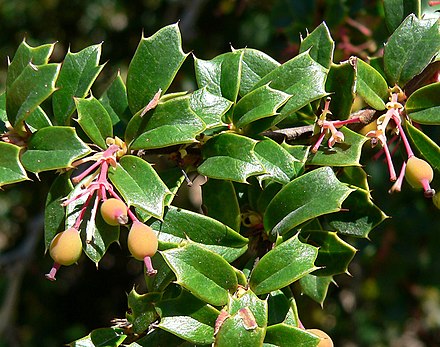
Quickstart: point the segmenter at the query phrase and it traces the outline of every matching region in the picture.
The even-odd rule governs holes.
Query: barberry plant
[[[408,6],[385,0],[386,21],[391,33],[382,54],[366,61],[354,56],[343,62],[333,62],[335,44],[325,22],[303,37],[298,55],[281,64],[263,52],[249,48],[234,49],[208,60],[184,53],[178,24],[168,25],[149,37],[142,37],[124,79],[119,73],[99,98],[90,93],[92,85],[104,66],[100,65],[101,43],[74,53],[69,51],[61,64],[49,62],[55,44],[30,47],[24,40],[9,63],[5,90],[0,96],[0,186],[38,179],[39,172],[56,171],[45,205],[45,245],[55,264],[46,277],[52,281],[60,267],[74,264],[83,253],[98,265],[111,243],[127,237],[128,253],[145,264],[146,294],[132,290],[128,297],[128,310],[123,324],[97,330],[71,345],[99,345],[110,340],[112,345],[147,346],[209,345],[222,346],[332,346],[331,339],[323,331],[303,326],[295,301],[296,288],[322,305],[335,276],[346,273],[357,250],[349,243],[350,237],[364,238],[388,216],[372,201],[366,173],[360,162],[364,146],[378,147],[376,157],[385,156],[384,175],[390,176],[390,192],[400,191],[405,180],[439,206],[435,190],[440,164],[440,147],[423,131],[440,123],[440,89],[438,53],[440,49],[439,20],[423,18],[417,0]],[[191,210],[176,206],[174,200],[183,185],[192,185],[190,177],[205,176],[201,191],[202,204]],[[195,90],[167,92],[186,59],[194,60]]]

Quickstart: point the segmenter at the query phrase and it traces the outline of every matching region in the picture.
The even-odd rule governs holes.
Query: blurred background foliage
[[[58,41],[52,60],[61,61],[68,49],[75,52],[95,43],[104,42],[101,62],[109,61],[94,87],[94,92],[99,95],[119,69],[124,74],[143,31],[147,37],[165,25],[180,21],[184,49],[203,59],[209,59],[232,48],[250,47],[262,50],[282,63],[297,54],[300,38],[325,20],[336,43],[335,61],[339,62],[354,54],[363,58],[379,54],[389,34],[383,20],[383,6],[381,1],[353,0],[130,0],[34,0],[18,1],[0,0],[0,90],[4,90],[8,55],[12,58],[23,37],[32,45]],[[334,338],[335,346],[349,347],[362,346],[397,346],[401,347],[440,346],[440,263],[438,259],[440,222],[439,211],[419,192],[415,192],[406,186],[402,193],[389,197],[386,167],[382,160],[370,160],[376,152],[366,148],[363,156],[375,201],[390,217],[370,234],[371,240],[349,240],[360,250],[349,269],[352,276],[344,275],[335,277],[339,287],[332,286],[323,309],[306,297],[296,296],[301,316],[305,327],[317,327],[326,331]],[[93,329],[110,325],[112,317],[124,318],[127,307],[126,295],[134,285],[142,289],[142,264],[129,258],[123,247],[113,244],[96,271],[94,264],[83,256],[78,264],[60,272],[57,282],[52,283],[43,279],[52,261],[44,253],[42,234],[43,207],[52,174],[41,174],[39,184],[31,182],[6,187],[0,194],[0,346],[58,346],[88,334]],[[194,85],[192,59],[187,59],[175,89],[192,89]],[[438,130],[429,134],[438,143]],[[423,11],[432,11],[423,0]]]

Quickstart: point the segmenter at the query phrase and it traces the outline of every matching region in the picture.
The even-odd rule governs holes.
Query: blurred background
[[[134,0],[32,0],[20,1],[0,0],[0,90],[4,90],[8,57],[12,57],[23,38],[31,45],[57,42],[52,61],[61,61],[69,48],[73,53],[93,44],[104,42],[101,62],[109,61],[94,86],[94,92],[98,97],[119,70],[124,73],[142,35],[149,36],[162,27],[179,21],[185,52],[192,52],[200,59],[208,59],[234,48],[250,47],[262,50],[283,63],[297,54],[300,38],[325,20],[336,43],[335,62],[342,61],[353,55],[365,58],[379,54],[389,34],[383,20],[383,6],[381,1],[353,0]],[[412,191],[406,184],[401,194],[390,196],[387,192],[390,187],[384,162],[365,160],[375,203],[390,217],[370,234],[370,240],[349,240],[359,251],[350,267],[351,276],[343,275],[335,277],[339,287],[332,286],[323,308],[306,297],[296,298],[304,326],[321,328],[331,334],[337,347],[376,346],[411,347],[440,346],[440,244],[440,212],[419,192]],[[78,265],[60,271],[57,283],[46,281],[43,275],[50,269],[52,261],[44,252],[42,223],[44,204],[52,175],[41,174],[41,185],[28,182],[7,187],[0,194],[0,346],[60,346],[86,335],[95,328],[110,326],[111,318],[124,318],[127,307],[126,293],[142,282],[142,263],[129,259],[126,248],[113,244],[97,270],[94,264],[83,256]],[[194,89],[192,58],[188,57],[179,76],[177,89]],[[432,130],[431,136],[438,144],[440,135]],[[371,158],[373,153],[366,149],[363,158]]]

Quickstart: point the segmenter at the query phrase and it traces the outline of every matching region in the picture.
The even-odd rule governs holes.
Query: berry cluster
[[[68,266],[77,262],[82,252],[82,242],[80,234],[80,226],[84,219],[86,210],[91,208],[91,218],[95,218],[99,210],[104,221],[110,226],[127,225],[131,220],[131,226],[128,235],[128,249],[135,259],[144,261],[148,275],[153,275],[157,272],[152,265],[151,258],[156,252],[158,248],[158,240],[155,232],[148,226],[139,221],[135,215],[127,206],[114,190],[113,185],[107,180],[109,166],[116,166],[118,158],[126,153],[126,147],[121,139],[107,139],[108,148],[87,158],[74,163],[73,166],[77,166],[87,161],[95,161],[89,167],[71,180],[75,183],[81,182],[81,189],[79,193],[65,200],[61,205],[66,206],[82,197],[86,199],[73,226],[55,236],[50,245],[49,252],[54,262],[52,269],[45,277],[54,282],[56,273],[61,265]],[[87,228],[86,243],[92,243],[94,235]]]

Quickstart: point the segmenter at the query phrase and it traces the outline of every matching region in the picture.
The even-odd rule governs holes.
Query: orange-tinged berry
[[[152,257],[156,253],[158,246],[158,240],[156,235],[152,228],[138,221],[134,221],[132,226],[129,232],[127,242],[129,250],[135,259],[140,260],[144,260],[145,257]]]
[[[435,192],[430,188],[430,184],[433,179],[433,175],[434,175],[432,167],[425,160],[412,156],[408,159],[405,171],[405,177],[408,183],[414,188],[423,188],[425,192],[425,196],[429,197],[433,196]]]
[[[49,251],[51,256],[55,263],[66,266],[72,265],[74,263],[78,260],[81,254],[82,250],[82,244],[81,240],[80,235],[77,229],[73,228],[70,228],[66,230],[57,234],[51,242]]]
[[[321,338],[321,340],[318,345],[317,347],[332,347],[334,346],[333,342],[329,336],[329,335],[324,332],[324,331],[317,329],[307,329],[306,331],[311,333]]]
[[[110,225],[115,226],[122,224],[126,224],[128,222],[128,218],[127,213],[128,209],[124,202],[118,199],[114,198],[110,198],[106,200],[101,204],[101,215],[106,223]]]

